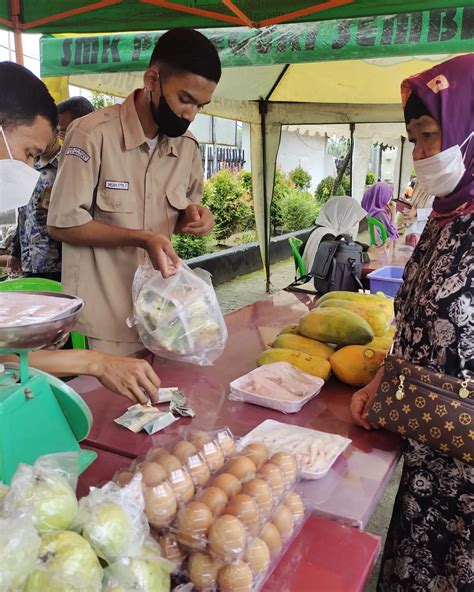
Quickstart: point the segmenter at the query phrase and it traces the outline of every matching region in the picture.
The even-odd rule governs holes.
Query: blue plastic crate
[[[368,274],[370,285],[370,292],[374,294],[379,291],[388,296],[395,297],[403,282],[402,275],[403,277],[404,267],[388,265],[390,266],[384,266]]]

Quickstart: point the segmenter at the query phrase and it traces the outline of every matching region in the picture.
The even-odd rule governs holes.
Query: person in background
[[[180,263],[169,239],[174,232],[202,236],[211,232],[214,222],[210,209],[199,205],[203,194],[202,160],[197,140],[187,129],[201,107],[209,103],[221,75],[220,59],[214,45],[203,35],[195,30],[179,28],[167,32],[159,38],[144,76],[144,87],[133,92],[123,103],[100,110],[73,123],[66,136],[59,171],[53,191],[48,220],[50,235],[63,242],[62,278],[64,290],[82,298],[86,303],[76,328],[88,337],[91,349],[128,355],[143,348],[136,330],[127,326],[126,319],[132,315],[132,285],[135,271],[148,257],[165,278],[175,274]]]
[[[58,132],[54,136],[44,153],[35,160],[35,168],[40,172],[40,176],[32,196],[28,204],[18,209],[17,236],[12,253],[12,261],[16,258],[23,277],[32,277],[49,279],[61,282],[61,243],[53,239],[49,234],[47,227],[47,217],[52,189],[54,184],[58,168],[60,145],[60,138],[64,138],[65,133],[71,122],[94,111],[93,105],[85,98],[79,96],[64,100],[58,106]]]
[[[454,58],[406,80],[402,83],[402,98],[409,141],[414,144],[413,159],[419,185],[428,195],[434,195],[433,212],[405,269],[403,281],[395,302],[397,327],[392,354],[437,373],[466,380],[471,399],[474,391],[474,140],[474,53]],[[418,440],[402,438],[403,471],[385,544],[377,592],[467,592],[474,590],[473,543],[474,503],[474,467],[423,444],[424,431],[429,429],[430,418],[428,413],[420,428]],[[381,369],[371,383],[353,395],[351,409],[354,421],[367,429],[372,429],[365,418],[379,387],[382,374]],[[474,456],[473,438],[459,443],[468,459]],[[449,423],[444,429],[450,431]]]
[[[320,243],[327,240],[334,240],[338,235],[345,234],[349,235],[351,239],[356,240],[359,228],[359,224],[368,214],[354,198],[346,196],[333,196],[323,205],[315,221],[316,228],[312,231],[307,240],[302,246],[303,252],[302,256],[305,266],[308,271],[312,269],[314,260],[319,247]],[[370,247],[361,243],[365,253],[367,254],[366,261],[372,258],[376,258],[379,249],[376,247]]]
[[[390,240],[397,240],[399,236],[396,226],[393,221],[393,213],[390,204],[393,193],[393,186],[383,182],[378,182],[369,188],[364,195],[361,203],[362,207],[369,216],[378,219],[385,227],[387,231],[387,235]]]
[[[10,210],[11,201],[27,203],[37,181],[33,166],[36,158],[40,156],[52,142],[56,131],[57,121],[57,110],[53,100],[43,82],[23,66],[9,62],[0,62],[0,208]],[[70,376],[74,374],[83,374],[97,377],[105,387],[126,397],[135,402],[145,402],[150,398],[152,402],[156,402],[160,380],[148,362],[144,360],[102,354],[98,352],[74,350],[59,350],[53,351],[39,350],[30,353],[29,360],[31,366],[58,376]],[[17,360],[16,356],[0,356],[0,364]]]
[[[410,207],[405,208],[401,203],[403,217],[405,242],[408,244],[416,245],[425,227],[432,210],[432,206],[434,197],[422,189],[418,182],[414,187],[412,195],[410,199]]]

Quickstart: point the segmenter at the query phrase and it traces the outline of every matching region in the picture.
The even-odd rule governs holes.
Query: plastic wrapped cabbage
[[[133,285],[134,318],[130,325],[136,324],[141,339],[146,348],[158,355],[170,359],[201,365],[210,365],[221,355],[227,340],[227,329],[208,273],[202,270],[198,273],[183,265],[174,276],[164,279],[159,271],[154,270],[149,262],[137,269]]]

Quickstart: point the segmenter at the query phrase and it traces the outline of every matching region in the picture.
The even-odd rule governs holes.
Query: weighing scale
[[[39,292],[15,292],[15,297],[21,305],[21,294],[41,296],[41,300],[52,298],[68,299],[72,302],[70,308],[52,320],[16,326],[0,327],[0,355],[18,354],[19,364],[12,363],[0,364],[0,481],[9,484],[20,463],[33,464],[40,455],[60,452],[79,452],[79,472],[83,471],[98,457],[95,452],[81,449],[78,442],[86,438],[92,425],[92,414],[83,399],[64,382],[46,373],[29,367],[28,352],[56,344],[66,338],[75,324],[84,304],[82,300],[66,294]],[[0,308],[2,305],[2,294],[0,294]]]

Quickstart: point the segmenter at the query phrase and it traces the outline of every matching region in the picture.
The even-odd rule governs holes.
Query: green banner
[[[461,8],[451,8],[384,16],[336,20],[313,23],[274,26],[261,29],[233,28],[201,30],[218,48],[223,67],[280,64],[412,55],[470,52],[474,50],[474,5]],[[147,67],[154,45],[163,32],[137,33],[73,37],[41,37],[41,76],[61,76],[105,72],[144,71]]]

